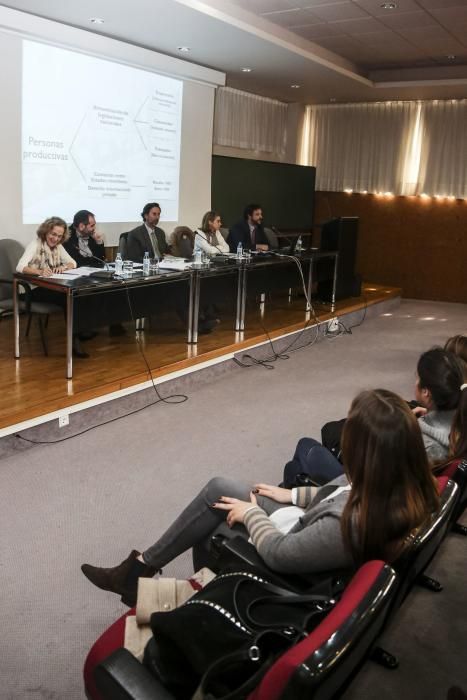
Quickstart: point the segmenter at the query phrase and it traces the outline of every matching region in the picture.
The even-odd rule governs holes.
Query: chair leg
[[[394,670],[398,668],[399,662],[397,658],[389,652],[388,652],[381,647],[375,647],[372,651],[370,655],[371,660],[389,670]]]
[[[455,522],[452,526],[452,531],[455,533],[463,536],[467,536],[467,526],[463,525],[459,522]]]
[[[48,313],[45,317],[44,326],[45,330],[46,328],[47,330],[49,321],[49,317]]]
[[[25,336],[28,337],[30,329],[32,318],[32,313],[29,313],[28,315],[28,319],[25,334]]]
[[[417,584],[422,587],[433,592],[442,592],[443,588],[442,584],[438,581],[424,574],[423,574],[417,578]]]
[[[38,316],[38,320],[39,326],[40,336],[44,354],[46,356],[48,356],[48,350],[45,337],[44,326],[42,321],[42,317]]]

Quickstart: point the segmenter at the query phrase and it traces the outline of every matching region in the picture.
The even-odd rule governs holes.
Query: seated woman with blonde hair
[[[220,253],[229,253],[230,249],[228,244],[223,237],[220,231],[221,225],[221,216],[215,211],[207,211],[203,217],[201,225],[195,232],[194,252],[200,250],[210,256],[216,255]]]
[[[237,526],[234,532],[250,539],[267,566],[278,572],[318,577],[331,571],[344,570],[351,571],[366,561],[375,558],[392,562],[405,550],[418,530],[438,507],[439,502],[437,484],[430,470],[418,421],[405,402],[390,391],[380,389],[360,393],[352,402],[344,430],[342,444],[345,474],[322,488],[304,487],[290,490],[262,483],[254,485],[220,477],[211,479],[160,538],[141,554],[135,550],[118,566],[105,568],[84,564],[81,571],[96,587],[119,594],[125,604],[135,604],[138,577],[150,577],[180,554],[192,548],[195,568],[206,565],[199,553],[208,550],[213,533]]]

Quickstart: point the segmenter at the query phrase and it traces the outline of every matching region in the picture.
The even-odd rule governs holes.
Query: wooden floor
[[[0,324],[0,429],[123,389],[145,382],[150,378],[136,340],[133,324],[127,324],[127,336],[110,339],[107,329],[101,329],[97,337],[82,345],[92,356],[88,359],[74,359],[74,379],[68,382],[65,377],[65,343],[63,318],[51,318],[48,330],[49,357],[43,355],[37,327],[34,322],[29,339],[24,337],[25,320],[21,317],[21,360],[15,360],[13,356],[13,323],[11,318],[3,319]],[[223,316],[222,322],[212,334],[200,336],[198,346],[187,346],[184,330],[175,315],[158,320],[158,327],[140,334],[142,347],[154,377],[159,377],[267,340],[263,326],[272,338],[302,328],[305,322],[304,299],[300,297],[288,302],[287,297],[278,296],[266,303],[263,317],[257,306],[247,309],[247,329],[241,337],[233,331],[233,316]],[[340,314],[359,309],[400,295],[400,289],[368,284],[363,289],[364,296],[338,302],[336,311]],[[315,311],[321,321],[332,317],[328,306],[316,304]]]

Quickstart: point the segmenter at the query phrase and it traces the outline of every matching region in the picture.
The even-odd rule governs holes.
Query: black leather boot
[[[111,568],[96,567],[88,564],[83,564],[81,567],[82,572],[93,584],[99,588],[119,594],[123,603],[132,608],[136,603],[137,594],[138,578],[143,577],[153,577],[157,570],[136,559],[141,554],[137,551],[133,549],[129,556],[122,563],[115,567]]]

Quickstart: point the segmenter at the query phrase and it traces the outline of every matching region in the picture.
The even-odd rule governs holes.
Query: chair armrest
[[[13,284],[13,280],[11,279],[1,278],[0,276],[0,283],[3,284],[8,284],[12,285]]]
[[[310,581],[299,576],[293,575],[284,576],[275,572],[268,567],[258,553],[254,546],[249,543],[245,538],[239,536],[231,538],[224,538],[220,535],[215,535],[213,539],[217,537],[217,541],[212,542],[213,547],[218,550],[219,555],[218,564],[218,570],[246,567],[248,570],[253,568],[256,572],[265,576],[268,580],[277,585],[295,591],[302,591],[310,588]]]
[[[144,666],[127,650],[121,647],[94,668],[94,677],[96,685],[104,700],[174,700],[173,695],[167,691],[145,666]]]

